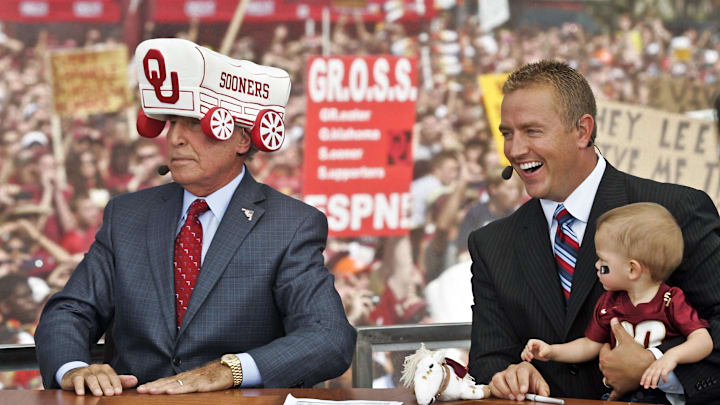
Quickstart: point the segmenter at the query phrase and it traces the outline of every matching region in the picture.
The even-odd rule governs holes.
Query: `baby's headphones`
[[[138,71],[138,83],[142,108],[138,112],[136,128],[142,137],[154,138],[161,134],[170,115],[184,116],[200,120],[202,131],[211,139],[222,141],[231,138],[235,125],[248,129],[253,145],[259,150],[270,152],[280,149],[285,138],[284,114],[291,87],[289,75],[284,70],[243,60],[233,59],[186,40],[165,38],[147,40],[138,45],[135,54],[135,61]]]

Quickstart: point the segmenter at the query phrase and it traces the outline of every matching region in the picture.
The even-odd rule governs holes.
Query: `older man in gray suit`
[[[37,352],[45,387],[72,390],[83,396],[87,387],[93,395],[115,395],[139,383],[138,393],[173,394],[226,389],[235,386],[293,387],[310,385],[340,375],[351,363],[356,335],[347,320],[331,274],[325,268],[322,254],[327,236],[327,220],[321,212],[255,181],[243,163],[253,147],[248,132],[236,126],[228,140],[211,139],[196,118],[172,116],[168,133],[169,167],[175,182],[114,198],[105,209],[103,224],[91,248],[63,290],[51,298],[45,308],[36,333]],[[183,248],[175,244],[192,220],[200,228],[202,252],[199,274],[187,276],[178,268]],[[109,364],[91,364],[89,346],[110,331],[115,349]],[[189,302],[181,300],[185,278],[197,278]],[[205,207],[196,212],[198,203]]]

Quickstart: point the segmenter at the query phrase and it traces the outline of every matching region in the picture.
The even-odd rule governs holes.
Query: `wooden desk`
[[[417,405],[413,392],[408,389],[366,389],[250,389],[230,390],[211,393],[202,393],[179,395],[142,395],[133,390],[124,391],[122,395],[111,397],[77,396],[73,393],[56,390],[0,390],[0,405],[191,405],[282,405],[287,394],[290,393],[297,398],[312,398],[332,400],[389,400],[400,401],[407,405]],[[495,399],[474,401],[441,402],[435,404],[462,405],[484,405],[519,404],[519,402]],[[615,402],[573,399],[565,399],[565,405],[600,405],[625,404],[620,402]],[[525,404],[534,404],[543,405],[542,403],[525,402]]]

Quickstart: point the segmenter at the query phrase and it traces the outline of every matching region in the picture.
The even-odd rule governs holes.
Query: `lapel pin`
[[[254,215],[254,210],[247,209],[245,208],[241,208],[241,209],[245,215],[247,217],[248,221],[252,221],[253,213]]]

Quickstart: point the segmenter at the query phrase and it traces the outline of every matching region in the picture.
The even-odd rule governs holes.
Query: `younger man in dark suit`
[[[529,338],[539,338],[549,343],[564,343],[583,336],[598,298],[604,292],[593,267],[596,260],[594,240],[596,218],[608,210],[634,202],[649,201],[662,205],[673,214],[681,228],[686,249],[682,263],[667,282],[682,289],[701,317],[708,320],[716,349],[720,340],[720,236],[720,221],[713,202],[704,192],[681,186],[659,183],[618,172],[594,149],[596,104],[591,89],[583,77],[564,63],[543,61],[521,67],[509,77],[503,88],[500,130],[505,140],[504,152],[532,198],[509,217],[496,221],[472,233],[468,244],[472,259],[474,306],[469,369],[474,378],[481,382],[492,381],[493,396],[522,400],[526,393],[596,399],[609,389],[602,385],[603,378],[612,389],[611,400],[638,388],[643,371],[659,356],[685,339],[670,339],[652,352],[635,343],[623,328],[613,326],[613,333],[620,344],[614,349],[604,346],[598,360],[574,364],[516,362]],[[715,350],[708,358],[694,365],[678,365],[667,384],[660,384],[660,390],[683,394],[688,402],[699,403],[720,397],[720,356]],[[567,226],[575,241],[576,249],[571,256],[572,266],[560,264],[555,248],[558,224],[555,212],[569,212]]]

